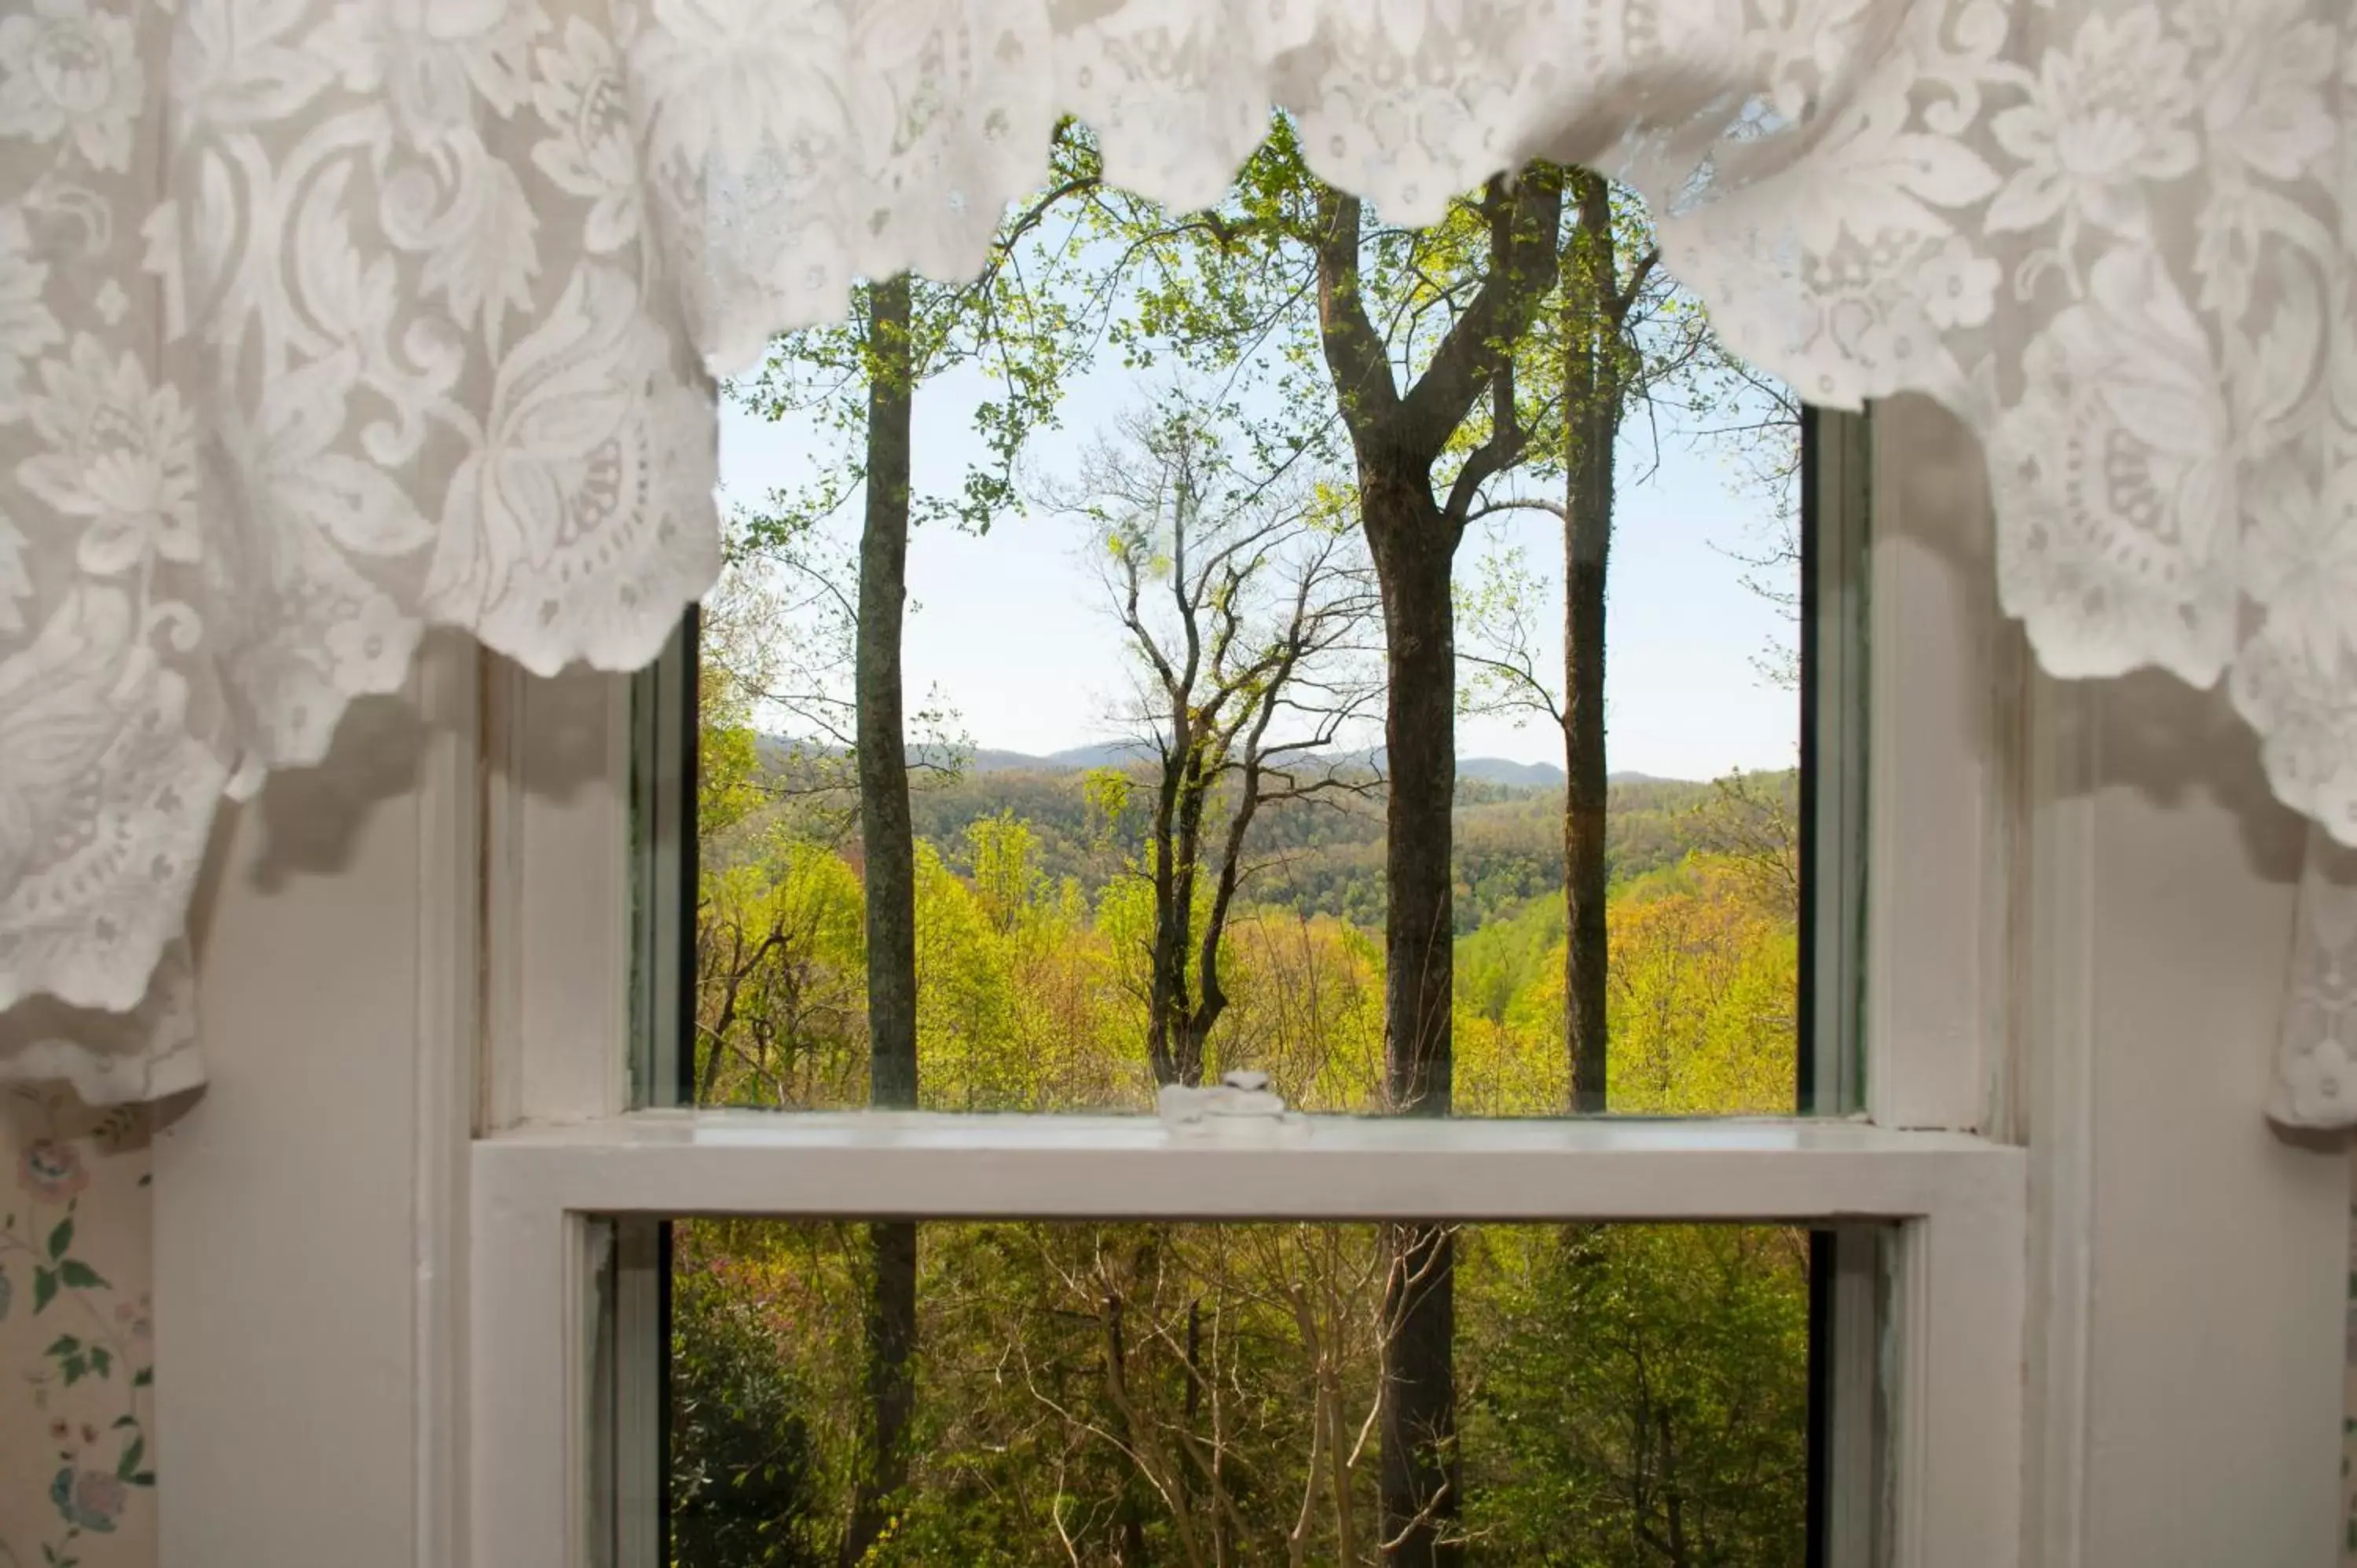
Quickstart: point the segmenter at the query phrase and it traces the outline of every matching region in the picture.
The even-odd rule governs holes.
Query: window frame
[[[591,1389],[597,1327],[586,1312],[600,1280],[641,1326],[660,1287],[608,1262],[602,1220],[719,1212],[837,1217],[1241,1219],[1502,1219],[1887,1223],[1882,1245],[1833,1252],[1850,1324],[1880,1316],[1881,1334],[1851,1332],[1834,1347],[1835,1385],[1853,1391],[1841,1462],[1887,1466],[1870,1484],[1843,1488],[1826,1529],[1835,1568],[1999,1568],[2018,1559],[2027,1205],[2023,1151],[1987,1136],[2000,1096],[2007,832],[2018,736],[1997,721],[2007,661],[1986,570],[1959,572],[1951,557],[1986,530],[1976,491],[1891,494],[1875,510],[1871,475],[1912,439],[1908,423],[1811,412],[1807,483],[1819,530],[1873,528],[1865,548],[1819,550],[1815,613],[1852,618],[1834,684],[1813,696],[1868,715],[1869,745],[1830,781],[1839,792],[1812,868],[1856,889],[1820,907],[1817,986],[1834,985],[1864,1004],[1812,1069],[1818,1091],[1858,1108],[1854,1116],[1651,1123],[1358,1122],[1317,1117],[1308,1140],[1283,1150],[1166,1133],[1153,1120],[628,1110],[633,1080],[675,1104],[642,1051],[654,1001],[621,980],[646,961],[683,963],[630,890],[686,874],[678,845],[630,832],[632,789],[692,789],[692,780],[632,779],[633,737],[685,736],[680,715],[634,694],[630,678],[576,671],[542,682],[500,667],[485,690],[486,746],[506,759],[486,798],[486,1092],[470,1167],[474,1495],[502,1499],[473,1516],[475,1562],[510,1568],[574,1568],[654,1560],[648,1541],[619,1542],[593,1508]],[[1408,1165],[1451,1173],[1445,1197],[1383,1177]],[[1825,940],[1843,918],[1864,925],[1862,944]],[[644,1407],[644,1383],[611,1396]]]

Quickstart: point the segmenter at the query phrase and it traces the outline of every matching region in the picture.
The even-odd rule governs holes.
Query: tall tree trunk
[[[1383,600],[1387,664],[1386,768],[1388,773],[1386,866],[1386,1090],[1394,1113],[1446,1116],[1452,1105],[1453,838],[1455,660],[1451,575],[1455,533],[1440,515],[1422,476],[1361,475],[1363,516]]]
[[[857,769],[864,860],[867,1005],[871,1048],[870,1101],[878,1107],[914,1108],[918,1087],[913,841],[903,719],[902,628],[905,610],[914,368],[910,344],[910,286],[905,274],[869,288],[870,385],[856,661]],[[861,1562],[881,1535],[907,1477],[906,1436],[914,1400],[917,1237],[913,1222],[886,1221],[870,1224],[864,1453],[840,1559],[847,1566]]]
[[[1462,1564],[1461,1477],[1455,1416],[1453,1365],[1454,1321],[1454,1231],[1441,1225],[1402,1223],[1385,1227],[1389,1255],[1383,1311],[1386,1337],[1381,1410],[1380,1494],[1386,1563],[1415,1568]]]
[[[1203,1033],[1191,1026],[1198,1009],[1189,972],[1190,938],[1200,854],[1200,827],[1210,785],[1198,772],[1187,720],[1179,714],[1175,726],[1182,745],[1189,749],[1181,772],[1168,761],[1154,829],[1156,923],[1149,984],[1148,1056],[1157,1084],[1200,1085],[1204,1070]]]
[[[1484,194],[1491,226],[1491,270],[1410,389],[1399,392],[1389,351],[1360,293],[1364,213],[1357,199],[1321,188],[1317,234],[1320,342],[1356,454],[1361,519],[1383,594],[1387,652],[1386,1074],[1390,1109],[1400,1114],[1447,1116],[1452,1109],[1454,694],[1453,557],[1469,510],[1485,478],[1515,460],[1510,357],[1506,352],[1555,283],[1562,185],[1548,165],[1531,165],[1512,186],[1494,180]],[[1453,1380],[1453,1240],[1447,1229],[1405,1217],[1385,1229],[1391,1265],[1384,1305],[1380,1501],[1387,1562],[1406,1568],[1453,1568],[1463,1560]],[[1488,392],[1506,409],[1493,439],[1467,456],[1443,507],[1433,496],[1433,467],[1477,399]]]
[[[1189,939],[1194,925],[1195,894],[1201,865],[1201,825],[1212,780],[1205,775],[1200,752],[1190,753],[1181,789],[1178,831],[1175,848],[1178,875],[1175,877],[1166,927],[1171,944],[1177,984],[1173,990],[1169,1036],[1175,1047],[1176,1081],[1192,1088],[1200,1085],[1205,1069],[1204,1035],[1189,1026],[1197,1009],[1197,996],[1203,976],[1188,972]]]
[[[1609,789],[1605,716],[1608,571],[1614,497],[1614,451],[1620,413],[1620,328],[1609,187],[1599,176],[1577,170],[1570,177],[1582,213],[1563,279],[1565,322],[1565,702],[1563,724],[1566,790],[1563,826],[1564,885],[1567,927],[1565,965],[1566,1043],[1575,1113],[1600,1113],[1608,1110],[1608,958],[1606,832]]]
[[[871,1266],[865,1326],[865,1464],[856,1484],[852,1516],[841,1556],[845,1568],[860,1563],[886,1530],[908,1477],[907,1436],[915,1404],[914,1363],[916,1346],[917,1226],[911,1221],[880,1221],[867,1226]]]
[[[1178,1081],[1193,1087],[1201,1084],[1208,1061],[1208,1040],[1215,1017],[1206,1017],[1204,1010],[1199,1006],[1189,1013],[1177,1026],[1177,1048]]]
[[[1183,1083],[1191,1087],[1200,1082],[1200,1064],[1190,1077],[1185,1067],[1184,1024],[1188,1010],[1185,998],[1183,930],[1173,931],[1168,899],[1157,899],[1157,932],[1150,956],[1147,1031],[1149,1066],[1157,1086]]]
[[[1455,663],[1450,575],[1456,534],[1432,501],[1428,480],[1419,473],[1387,475],[1361,469],[1362,512],[1384,602],[1387,658],[1386,1090],[1394,1112],[1445,1117],[1452,1105],[1453,883],[1452,873]],[[1453,1237],[1444,1227],[1406,1221],[1385,1228],[1389,1263],[1383,1306],[1384,1351],[1380,1404],[1380,1504],[1386,1561],[1405,1568],[1439,1568],[1462,1563],[1453,1368]]]

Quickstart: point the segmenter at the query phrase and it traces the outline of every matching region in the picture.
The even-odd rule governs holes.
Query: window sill
[[[1981,1202],[2020,1203],[2024,1153],[1970,1134],[1891,1131],[1860,1122],[1803,1119],[1501,1121],[1307,1117],[1233,1131],[1174,1130],[1151,1116],[1052,1116],[652,1111],[568,1125],[522,1128],[475,1144],[477,1188],[571,1212],[1029,1217],[1517,1219],[1912,1219]]]

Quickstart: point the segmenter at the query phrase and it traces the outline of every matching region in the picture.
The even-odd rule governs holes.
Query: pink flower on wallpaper
[[[25,1150],[20,1162],[20,1183],[36,1197],[50,1202],[67,1202],[87,1188],[91,1176],[73,1144],[45,1139],[34,1142]]]
[[[68,1523],[96,1532],[112,1532],[128,1503],[128,1485],[113,1474],[102,1470],[86,1469],[78,1472],[64,1468],[59,1472],[51,1487],[51,1501]]]

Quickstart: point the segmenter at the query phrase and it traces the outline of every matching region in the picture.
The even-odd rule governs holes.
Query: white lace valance
[[[0,1023],[0,1073],[63,1069],[117,1095],[187,1079],[186,1058],[72,1043],[54,1020],[139,1004],[180,922],[218,796],[320,755],[348,700],[399,683],[424,624],[462,625],[533,668],[641,662],[716,571],[714,384],[780,328],[839,316],[856,275],[972,271],[1006,203],[1038,184],[1055,118],[1076,112],[1098,130],[1110,177],[1180,208],[1212,201],[1282,104],[1317,171],[1410,222],[1437,217],[1448,196],[1538,153],[1614,170],[1652,200],[1666,258],[1738,351],[1829,404],[1919,389],[1957,409],[1986,443],[1998,504],[2001,590],[2053,671],[2091,675],[2156,663],[2203,685],[2226,678],[2284,800],[2357,843],[2357,25],[2339,0],[21,0],[0,17],[0,1006],[43,999]],[[2333,1007],[2294,1007],[2280,1109],[2309,1122],[2357,1121],[2357,1073]],[[2346,883],[2312,879],[2310,931],[2356,923]],[[2322,940],[2308,947],[2307,996],[2340,984]]]

